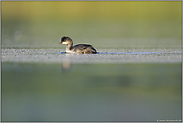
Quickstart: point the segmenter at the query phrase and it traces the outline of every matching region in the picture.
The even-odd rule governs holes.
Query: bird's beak
[[[58,44],[63,44],[61,42]]]

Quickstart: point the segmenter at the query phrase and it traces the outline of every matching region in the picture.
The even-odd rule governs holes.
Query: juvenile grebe
[[[66,48],[66,53],[71,53],[86,54],[96,54],[97,53],[96,49],[91,46],[93,45],[85,44],[78,44],[74,46],[73,47],[73,42],[71,38],[69,37],[64,36],[61,38],[61,42],[58,44],[63,44],[67,45]]]

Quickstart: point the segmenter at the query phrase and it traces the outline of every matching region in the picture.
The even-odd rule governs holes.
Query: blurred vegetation
[[[113,1],[115,2],[107,1],[89,1],[85,2],[67,1],[69,2],[61,1],[13,1],[1,1],[2,33],[2,47],[56,47],[63,47],[58,44],[62,35],[67,35],[72,37],[75,43],[91,43],[98,48],[120,48],[137,47],[146,48],[150,46],[152,48],[159,48],[159,46],[167,48],[171,47],[173,42],[174,47],[181,48],[181,39],[182,31],[181,33],[182,13],[182,1],[135,1]],[[160,40],[162,39],[170,39],[165,42]],[[135,39],[145,39],[146,40],[137,40]],[[161,39],[159,40],[152,40],[150,39]]]
[[[32,2],[24,1],[15,1],[17,2],[7,1],[8,2],[3,1],[2,4],[2,19],[6,19],[4,20],[11,19],[20,20],[41,21],[46,19],[49,20],[66,20],[64,21],[73,20],[108,20],[118,20],[120,19],[129,21],[134,19],[137,20],[180,20],[181,18],[181,1],[175,1],[177,2],[169,1],[171,2],[154,1],[144,2],[145,1],[138,2],[140,1],[136,2],[129,1],[129,2],[122,1],[108,2],[110,1],[102,2],[90,1],[86,2],[82,2],[68,1],[69,2],[56,1],[52,2],[44,1],[38,2],[40,1],[30,1]]]

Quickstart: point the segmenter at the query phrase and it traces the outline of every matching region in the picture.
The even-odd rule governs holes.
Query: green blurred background
[[[92,43],[97,48],[160,48],[181,48],[181,17],[182,1],[152,1],[144,2],[146,1],[137,2],[131,1],[99,2],[93,1],[83,2],[67,1],[69,2],[55,1],[50,2],[46,1],[30,1],[32,2],[24,1],[13,2],[11,1],[1,1],[2,13],[2,47],[28,47],[26,48],[35,47],[47,48],[49,47],[56,48],[65,47],[58,45],[60,38],[64,35],[70,36],[74,41],[74,43]]]

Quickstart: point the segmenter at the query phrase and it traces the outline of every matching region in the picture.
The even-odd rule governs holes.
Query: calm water
[[[44,20],[36,21],[37,18],[31,18],[26,21],[21,18],[7,18],[3,14],[2,21],[2,30],[1,55],[2,61],[1,68],[1,85],[2,89],[1,116],[2,121],[83,121],[142,121],[181,120],[181,53],[182,46],[181,45],[182,34],[181,23],[181,14],[180,19],[176,19],[174,16],[169,19],[157,20],[162,16],[167,15],[163,13],[156,17],[145,14],[144,19],[140,19],[142,13],[135,14],[138,19],[127,18],[132,21],[124,21],[121,12],[119,14],[122,18],[111,21],[107,19],[103,20],[94,16],[93,20],[88,20],[88,17],[83,16],[83,20],[79,21],[73,20],[67,21],[65,16],[59,16],[61,20],[50,21],[53,14],[67,11],[53,12],[49,7],[44,10],[50,11],[44,15],[50,14],[47,19],[41,17],[42,11],[39,17]],[[97,50],[99,54],[87,55],[85,54],[81,55],[65,54],[65,45],[59,45],[60,39],[64,35],[68,35],[73,39],[74,44],[83,43],[92,44]],[[164,12],[171,13],[168,11],[156,9],[158,13]],[[6,10],[14,12],[12,8]],[[152,21],[149,21],[148,17],[152,17]],[[147,10],[142,7],[142,11]],[[112,17],[117,15],[112,13]],[[35,13],[30,14],[35,16]],[[34,6],[29,8],[36,8]]]
[[[2,49],[2,75],[2,121],[84,121],[147,121],[168,120],[181,120],[181,55],[180,50],[154,50],[150,49],[138,50],[99,50],[99,53],[95,55],[69,55],[64,53],[64,50],[54,49]]]
[[[111,42],[112,38],[103,39],[99,38],[94,39],[89,37],[80,41],[86,42],[94,45],[99,54],[86,55],[66,54],[64,45],[58,45],[60,37],[57,37],[58,41],[44,42],[45,37],[39,38],[38,36],[28,37],[20,31],[15,31],[13,35],[4,32],[8,31],[3,28],[2,48],[1,53],[2,63],[1,68],[2,106],[2,121],[70,121],[138,121],[149,121],[172,120],[181,120],[181,51],[180,39],[143,39],[141,40],[136,38],[124,40],[119,37]]]

